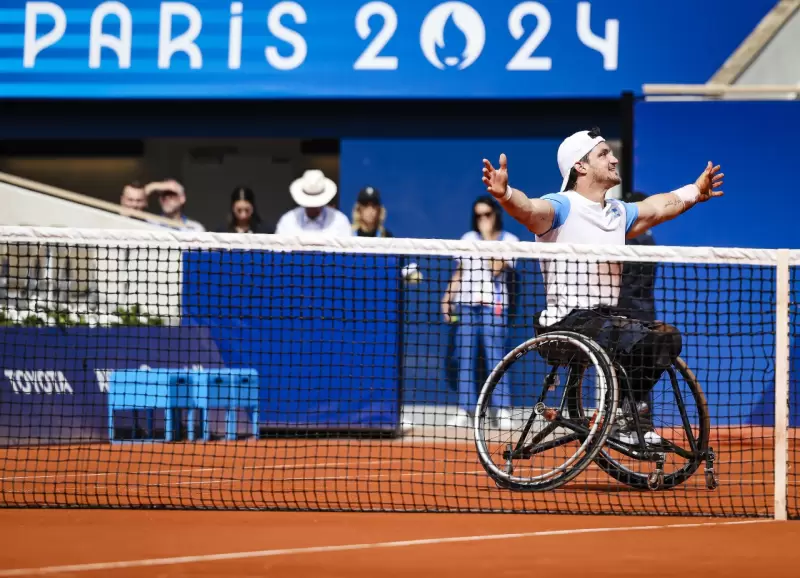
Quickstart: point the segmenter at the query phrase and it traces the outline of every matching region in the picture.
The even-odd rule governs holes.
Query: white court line
[[[264,482],[264,479],[244,479],[240,478],[232,479],[218,479],[164,483],[138,484],[125,483],[114,486],[102,485],[92,487],[96,490],[101,489],[105,489],[123,486],[128,487],[162,487],[188,485],[197,485],[223,483]],[[320,469],[328,467],[333,467],[346,466],[355,463],[362,465],[369,465],[389,463],[400,460],[391,459],[389,460],[377,460],[354,462],[340,462],[316,464],[304,465],[301,464],[289,466],[249,466],[242,469],[267,469],[271,470],[278,469]],[[306,479],[310,480],[321,479],[327,479],[324,477],[312,477],[306,478],[283,478],[271,479],[265,480],[271,482],[295,479]],[[227,468],[208,468],[205,470],[221,470]],[[134,473],[130,473],[127,475],[134,475]]]
[[[271,481],[272,483],[290,481],[330,481],[341,480],[366,481],[393,476],[393,472],[379,474],[372,474],[365,476],[333,476],[302,478],[285,478]],[[399,477],[433,476],[452,475],[470,475],[485,474],[484,470],[476,470],[472,471],[448,472],[427,471],[399,473]]]
[[[0,477],[0,481],[16,481],[36,479],[46,479],[57,478],[62,479],[82,477],[106,477],[129,475],[140,475],[151,474],[158,475],[174,473],[184,473],[223,470],[229,468],[219,467],[217,468],[191,468],[175,470],[153,470],[141,472],[116,472],[94,473],[55,474],[32,476],[22,476]],[[314,464],[305,464],[262,466],[244,466],[243,469],[262,470],[313,468],[335,467],[349,465],[355,463],[367,465],[386,462],[399,461],[398,459],[379,459],[381,460],[361,461],[352,462],[354,461]]]
[[[94,491],[120,487],[135,488],[230,484],[243,483],[247,482],[258,483],[268,482],[272,484],[277,484],[283,482],[308,482],[345,480],[357,482],[374,480],[384,478],[390,478],[397,472],[391,472],[380,474],[372,474],[365,476],[322,476],[264,479],[218,479],[163,483],[141,484],[124,484],[115,486],[101,485],[90,487]],[[473,470],[471,471],[447,472],[428,471],[399,473],[399,478],[425,476],[461,475],[474,477],[479,476],[488,476],[484,470]],[[773,483],[772,480],[764,480],[722,479],[717,483],[721,486],[734,486],[745,487]],[[604,483],[613,484],[614,480],[606,475],[601,477],[579,478],[574,483]],[[699,480],[695,486],[689,485],[683,486],[693,491],[703,486]],[[800,482],[789,481],[789,485],[798,485]],[[564,490],[570,491],[570,486],[564,486]],[[387,481],[401,481],[396,478]],[[627,487],[621,484],[621,488]]]
[[[187,468],[189,469],[169,470],[153,470],[141,472],[112,472],[90,473],[53,474],[30,476],[21,476],[1,477],[0,481],[19,481],[39,479],[48,479],[57,478],[62,479],[82,477],[110,477],[124,475],[163,474],[176,473],[198,472],[203,471],[212,471],[223,468]]]
[[[293,555],[405,547],[485,541],[492,541],[553,536],[616,532],[646,531],[669,529],[711,527],[763,523],[771,523],[775,520],[745,520],[743,521],[693,523],[621,527],[585,528],[502,534],[478,535],[401,541],[292,548],[163,558],[157,558],[112,562],[80,564],[20,569],[0,570],[0,578],[35,575],[49,575],[70,572],[85,572],[172,565]]]
[[[337,480],[360,481],[367,481],[391,476],[396,472],[390,472],[381,474],[371,474],[367,476],[330,476],[283,478],[279,478],[266,480],[254,479],[217,479],[167,483],[143,484],[124,484],[124,487],[132,488],[151,487],[161,487],[195,485],[205,485],[230,483],[230,484],[250,482],[259,483],[266,481],[272,484],[276,484],[282,482],[296,482],[333,481]],[[409,472],[401,473],[399,477],[432,476],[459,474],[476,476],[474,475],[485,474],[484,470],[473,470],[475,471],[451,472],[434,472],[436,471]],[[102,489],[107,489],[111,486],[95,486],[91,489],[97,490]]]

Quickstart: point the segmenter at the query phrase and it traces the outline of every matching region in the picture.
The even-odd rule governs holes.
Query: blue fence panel
[[[266,251],[189,251],[184,254],[183,325],[208,327],[227,366],[255,368],[259,375],[261,390],[261,422],[268,427],[283,428],[393,430],[399,426],[401,386],[400,375],[401,290],[399,257],[388,255],[360,255],[319,253],[281,253]]]

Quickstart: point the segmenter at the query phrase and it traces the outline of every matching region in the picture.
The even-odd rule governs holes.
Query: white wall
[[[15,225],[57,227],[135,229],[151,229],[159,226],[110,212],[16,186],[6,183],[0,182],[0,225]]]
[[[798,11],[785,23],[781,29],[746,70],[737,78],[734,84],[746,85],[767,84],[778,84],[783,85],[800,83],[800,11]]]
[[[119,307],[127,309],[137,304],[143,312],[162,317],[166,323],[174,323],[179,315],[182,273],[181,268],[181,251],[174,249],[157,250],[66,246],[57,242],[28,243],[22,244],[5,241],[0,235],[0,310],[15,320],[34,314],[46,319],[46,311],[66,310],[89,319],[94,324],[107,324],[115,321],[113,315]],[[160,226],[5,183],[0,184],[0,225],[13,225],[102,229],[161,229]]]

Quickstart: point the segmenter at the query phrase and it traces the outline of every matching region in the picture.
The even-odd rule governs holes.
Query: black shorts
[[[589,337],[607,352],[612,360],[620,364],[627,371],[634,391],[643,392],[649,391],[661,376],[665,369],[671,365],[680,354],[682,347],[682,339],[678,329],[658,321],[645,321],[626,317],[618,310],[611,308],[598,308],[587,310],[574,310],[563,319],[552,325],[546,327],[536,324],[537,335],[559,330],[572,331]],[[564,360],[545,356],[548,361],[560,363]]]

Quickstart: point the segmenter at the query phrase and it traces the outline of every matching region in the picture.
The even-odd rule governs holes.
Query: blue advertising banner
[[[597,97],[618,96],[622,90],[640,90],[642,83],[705,83],[773,6],[776,0],[752,0],[731,5],[727,0],[677,0],[667,3],[636,0],[452,1],[287,0],[270,3],[132,0],[126,2],[89,0],[30,1],[8,0],[0,9],[0,97],[95,98],[296,98],[325,97],[474,98]]]
[[[221,357],[206,328],[125,327],[117,328],[40,328],[0,327],[0,445],[48,443],[77,443],[108,440],[107,419],[108,376],[111,371],[123,369],[160,368],[222,367]]]

